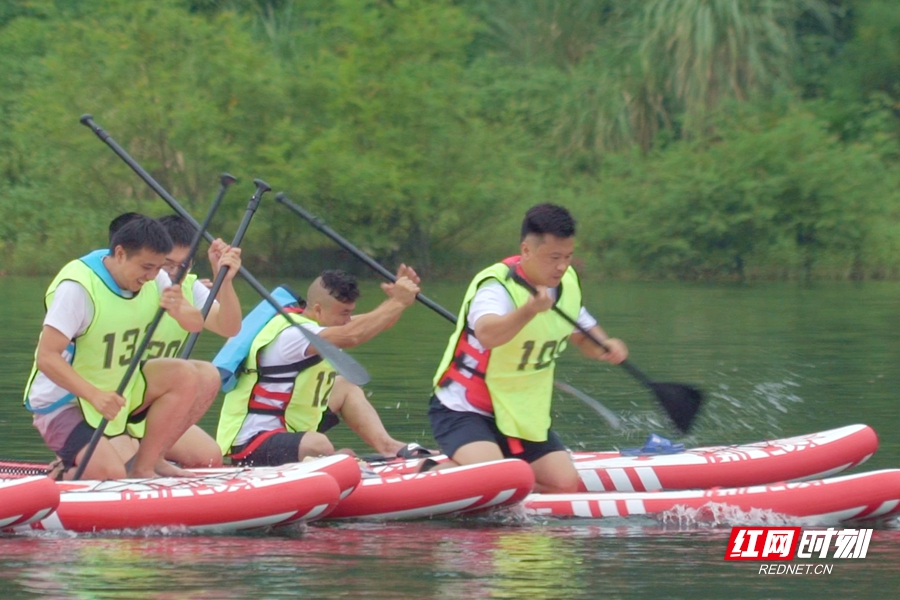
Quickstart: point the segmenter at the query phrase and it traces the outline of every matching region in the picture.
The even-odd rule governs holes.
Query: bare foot
[[[155,473],[161,477],[190,477],[194,475],[192,473],[177,466],[161,458],[157,463],[155,467]]]
[[[343,448],[336,451],[335,454],[345,454],[356,458],[356,454],[352,449],[348,448]]]
[[[156,471],[150,470],[129,468],[126,472],[126,479],[148,479],[157,477]]]

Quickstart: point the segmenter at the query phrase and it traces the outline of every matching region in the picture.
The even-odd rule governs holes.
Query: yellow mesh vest
[[[178,358],[189,334],[186,330],[184,330],[172,316],[166,313],[162,318],[145,353],[145,359],[159,358],[163,357]],[[182,283],[182,292],[187,302],[193,306],[194,302],[193,285],[197,278],[196,274],[187,274]]]
[[[283,331],[291,326],[282,316],[277,315],[268,322],[254,339],[242,373],[234,389],[226,395],[222,407],[216,437],[223,454],[229,454],[246,418],[254,410],[251,406],[254,396],[254,388],[259,381],[258,362],[259,353]],[[283,416],[285,429],[290,432],[304,432],[316,430],[328,405],[328,398],[333,387],[336,375],[333,367],[327,361],[306,359],[311,363],[300,371],[294,380],[289,402]],[[291,314],[296,323],[314,323],[314,321],[297,314]]]
[[[551,422],[550,410],[556,359],[565,348],[573,327],[551,309],[537,315],[507,343],[491,349],[485,373],[485,382],[491,397],[496,424],[502,433],[508,436],[536,442],[546,441]],[[464,334],[470,304],[480,286],[490,280],[496,280],[507,290],[516,308],[522,306],[530,296],[529,291],[508,277],[509,267],[503,263],[498,263],[478,273],[470,284],[463,301],[455,332],[451,337],[433,381],[435,388],[439,386],[453,359],[460,336]],[[562,277],[556,306],[571,317],[577,318],[582,305],[582,295],[579,281],[574,269],[570,267]]]
[[[146,329],[154,318],[159,302],[159,293],[153,281],[144,285],[133,298],[124,298],[104,267],[102,276],[80,259],[66,265],[54,279],[45,294],[45,309],[49,308],[58,285],[65,280],[75,281],[84,287],[93,305],[93,318],[86,331],[74,339],[74,353],[71,365],[79,375],[99,389],[113,391],[117,389],[139,344]],[[139,368],[133,375],[123,394],[127,405],[106,427],[105,434],[110,437],[124,433],[128,416],[142,404],[146,385],[143,375]],[[87,423],[96,428],[103,416],[86,400],[77,398]],[[36,361],[25,394],[26,400],[37,372]]]

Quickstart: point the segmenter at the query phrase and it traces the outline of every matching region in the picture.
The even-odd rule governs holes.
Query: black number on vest
[[[119,356],[119,366],[127,366],[133,358],[136,350],[139,334],[140,336],[140,329],[131,329],[124,332],[122,338],[122,342],[126,344],[125,349],[126,352]]]
[[[127,366],[133,358],[137,347],[137,343],[140,333],[140,329],[131,329],[123,332],[121,342],[125,344],[125,352],[118,357],[118,364],[121,366]],[[108,369],[112,368],[113,358],[115,353],[114,349],[116,338],[116,333],[110,333],[103,336],[102,340],[106,347],[103,364],[103,368]]]
[[[174,358],[179,356],[181,347],[181,341],[176,340],[169,343],[165,351],[165,356],[167,357]]]
[[[333,388],[336,375],[334,371],[328,372],[326,377],[326,372],[318,372],[317,379],[317,383],[312,406],[315,407],[326,405],[328,396]],[[323,384],[325,384],[325,388],[323,392]]]
[[[553,340],[544,343],[537,354],[535,368],[537,370],[546,368],[550,366],[555,358],[566,348],[568,335],[557,342]],[[536,344],[532,339],[523,343],[523,356],[516,370],[523,371],[527,366]]]
[[[110,333],[103,336],[103,341],[106,346],[106,349],[104,361],[103,368],[110,369],[112,365],[113,352],[113,348],[115,341],[115,333]]]
[[[165,351],[165,343],[161,341],[153,341],[148,344],[147,349],[145,355],[147,359],[154,359],[162,357]]]
[[[557,341],[553,340],[544,343],[537,357],[537,363],[534,368],[538,370],[546,368],[551,365],[555,357],[555,353],[557,346]]]
[[[523,345],[524,352],[520,363],[516,369],[520,371],[524,370],[528,362],[528,360],[533,350],[535,345],[535,341],[526,341]]]

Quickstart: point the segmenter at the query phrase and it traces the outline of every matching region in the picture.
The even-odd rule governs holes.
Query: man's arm
[[[393,284],[391,297],[372,311],[354,318],[347,325],[328,327],[320,332],[320,336],[341,348],[350,348],[361,344],[371,339],[395,323],[404,310],[415,302],[415,298],[419,291],[418,285],[408,278],[403,277]],[[311,345],[307,352],[307,356],[317,353]]]
[[[615,338],[610,338],[598,324],[587,330],[592,336],[601,341],[610,349],[608,351],[592,341],[585,335],[580,332],[574,332],[570,338],[570,343],[578,347],[582,354],[588,358],[596,360],[602,360],[614,364],[619,364],[627,358],[628,354],[628,350],[625,344],[622,340]]]
[[[233,280],[241,266],[241,249],[229,246],[220,239],[216,239],[210,246],[209,257],[213,272],[213,278],[217,278],[220,268],[229,267],[216,298],[217,302],[213,303],[205,321],[205,328],[224,337],[231,337],[237,335],[241,329],[242,313],[240,302],[233,285]]]
[[[380,287],[389,298],[393,297],[394,289],[397,280],[406,277],[416,285],[420,285],[421,279],[413,268],[401,263],[397,273],[395,282],[388,282],[382,283]],[[384,329],[390,328],[398,321],[402,311],[397,313],[393,320],[384,327]],[[365,313],[360,315],[353,315],[350,319],[357,319],[363,317],[369,313]]]
[[[178,322],[179,326],[190,333],[201,332],[204,326],[204,322],[201,311],[192,305],[183,295],[181,285],[171,285],[162,291],[160,299],[160,307],[163,308]]]
[[[537,286],[538,293],[532,296],[521,306],[503,315],[495,314],[486,314],[477,319],[474,326],[475,336],[478,341],[486,350],[500,346],[512,340],[536,315],[549,309],[553,306],[554,300],[548,295],[546,286]]]
[[[125,404],[124,398],[112,391],[106,391],[98,389],[78,374],[62,355],[71,341],[66,335],[49,325],[45,325],[39,340],[36,359],[37,369],[54,383],[73,394],[88,401],[108,420],[113,420]]]

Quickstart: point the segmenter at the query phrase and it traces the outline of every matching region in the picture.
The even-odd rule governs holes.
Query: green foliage
[[[441,259],[432,255],[432,246],[450,251],[477,221],[487,226],[503,211],[521,185],[520,168],[515,164],[516,150],[503,144],[506,128],[480,120],[478,94],[465,76],[466,50],[473,36],[473,22],[449,3],[417,1],[386,3],[366,3],[344,0],[311,8],[294,4],[260,17],[275,49],[295,78],[291,95],[299,101],[298,120],[302,128],[285,123],[283,144],[267,149],[268,168],[293,199],[322,213],[339,217],[339,228],[355,231],[355,240],[377,256],[412,261],[426,269]],[[278,242],[271,255],[281,257],[307,245],[290,237],[295,225],[273,224],[269,238]]]
[[[741,279],[762,274],[809,277],[823,261],[830,273],[859,276],[867,264],[872,271],[886,268],[867,253],[870,248],[895,247],[898,231],[896,220],[900,199],[898,180],[871,147],[857,144],[845,146],[829,133],[826,122],[810,114],[791,110],[784,114],[741,114],[740,124],[720,122],[713,137],[676,143],[640,161],[619,158],[608,163],[606,176],[594,192],[606,202],[623,208],[620,218],[604,228],[603,214],[594,212],[591,229],[606,232],[595,241],[598,252],[611,254],[614,266],[630,268],[656,276],[668,274],[683,278],[730,277]],[[882,255],[877,258],[897,264],[894,258]]]
[[[202,215],[224,170],[240,178],[213,227],[220,236],[235,230],[256,176],[328,220],[333,227],[381,260],[466,276],[471,266],[515,251],[517,225],[526,207],[547,200],[570,205],[582,222],[581,260],[608,275],[658,277],[896,276],[900,272],[897,163],[900,159],[900,14],[890,0],[601,0],[175,0],[15,0],[0,5],[0,245],[6,251],[6,272],[51,272],[72,256],[103,243],[106,222],[126,209],[161,215],[169,209],[77,119],[91,112],[100,124],[195,215]],[[310,274],[336,257],[331,243],[268,200],[245,238],[244,260],[255,271]]]

